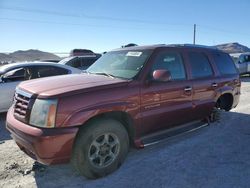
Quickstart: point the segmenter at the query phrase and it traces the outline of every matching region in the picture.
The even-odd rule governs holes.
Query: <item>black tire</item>
[[[229,99],[227,98],[229,97],[225,98],[225,96],[223,97],[221,97],[217,104],[217,106],[218,108],[226,111],[230,111],[232,108],[232,104],[233,102]]]
[[[109,174],[118,169],[125,159],[128,152],[129,146],[129,139],[128,134],[124,126],[119,122],[115,120],[111,119],[99,119],[91,122],[87,125],[80,129],[75,142],[72,155],[71,162],[76,171],[87,178],[94,179],[105,176]]]

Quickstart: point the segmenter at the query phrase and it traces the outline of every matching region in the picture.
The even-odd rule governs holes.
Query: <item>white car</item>
[[[240,74],[250,74],[250,53],[244,53],[240,55],[238,61],[237,60],[236,65],[239,70]]]
[[[16,86],[21,82],[27,80],[40,78],[44,77],[60,75],[69,74],[74,74],[81,73],[82,71],[78,69],[65,65],[47,62],[29,62],[27,63],[16,63],[5,65],[0,67],[0,113],[5,112],[6,112],[11,105],[12,103],[15,90]]]

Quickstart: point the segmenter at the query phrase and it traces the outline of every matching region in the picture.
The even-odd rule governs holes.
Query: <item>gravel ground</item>
[[[139,150],[132,149],[129,154],[124,164],[114,173],[104,178],[96,180],[89,180],[75,174],[69,165],[61,165],[45,167],[38,167],[34,165],[34,161],[20,151],[5,129],[5,114],[0,115],[0,187],[68,187],[136,187],[175,187],[173,188],[205,187],[210,188],[249,187],[250,181],[250,160],[249,162],[250,151],[250,78],[243,78],[241,99],[238,107],[230,112],[223,112],[221,121],[184,136],[180,136],[158,144]]]

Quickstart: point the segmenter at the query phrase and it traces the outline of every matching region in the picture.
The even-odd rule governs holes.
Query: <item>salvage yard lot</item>
[[[241,98],[238,107],[230,112],[222,112],[220,123],[214,123],[209,126],[194,132],[174,138],[156,145],[150,146],[142,150],[131,149],[127,159],[120,169],[114,173],[104,178],[96,180],[88,180],[74,173],[69,165],[63,165],[51,166],[44,169],[35,169],[31,171],[34,161],[21,152],[9,135],[5,128],[5,114],[0,115],[0,187],[101,187],[178,187],[183,188],[192,187],[216,187],[220,188],[225,187],[249,187],[250,181],[250,88],[250,78],[243,78],[242,83]]]

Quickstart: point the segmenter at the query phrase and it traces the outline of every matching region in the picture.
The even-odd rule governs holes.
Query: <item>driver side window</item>
[[[182,80],[186,79],[186,75],[184,66],[181,55],[179,53],[173,52],[160,52],[157,56],[154,63],[152,68],[152,72],[154,72],[156,70],[166,70],[170,72],[171,76],[171,80]]]
[[[5,73],[2,77],[2,81],[7,82],[23,81],[25,80],[25,69],[23,68],[18,68],[11,70]]]

